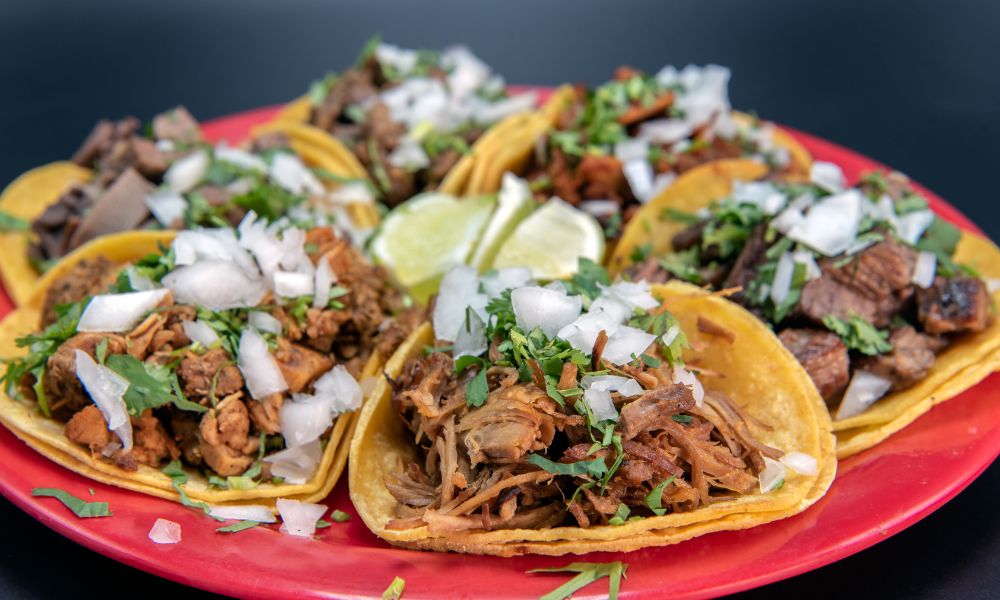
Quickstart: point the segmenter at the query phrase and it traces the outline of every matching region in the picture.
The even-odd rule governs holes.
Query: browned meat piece
[[[190,144],[202,141],[199,124],[183,105],[158,115],[153,119],[152,127],[155,138],[175,141],[184,144]]]
[[[658,388],[646,392],[637,399],[630,402],[622,408],[619,420],[620,428],[624,439],[629,440],[644,432],[660,428],[664,421],[672,421],[671,416],[690,409],[696,404],[691,391],[687,386],[677,384]]]
[[[930,288],[917,290],[918,317],[925,331],[935,334],[980,331],[986,328],[990,321],[991,301],[986,285],[981,279],[970,277],[956,277],[948,278],[938,277]]]
[[[484,463],[499,463],[516,462],[529,452],[544,449],[551,443],[555,433],[555,424],[551,414],[555,410],[551,399],[534,385],[520,384],[492,391],[483,406],[463,416],[458,422],[457,431],[464,434],[464,443],[473,465]]]
[[[581,202],[582,198],[578,189],[579,184],[569,160],[560,148],[551,148],[551,157],[546,170],[550,179],[551,195],[557,196],[567,202],[575,206]],[[547,201],[550,193],[545,193],[537,200],[542,201]]]
[[[674,99],[674,92],[668,91],[659,96],[652,102],[647,105],[638,102],[634,104],[624,113],[617,118],[618,122],[623,125],[629,126],[663,115],[673,105]]]
[[[832,332],[815,329],[798,329],[790,328],[782,331],[778,336],[780,340],[806,370],[823,399],[829,401],[845,388],[849,380],[849,358],[847,348],[839,337]]]
[[[88,167],[94,165],[96,161],[111,145],[114,136],[115,126],[113,122],[109,120],[103,119],[97,123],[84,141],[80,148],[73,154],[72,161],[78,165]]]
[[[43,380],[43,389],[54,417],[65,420],[92,402],[76,375],[76,350],[81,350],[96,359],[96,348],[102,339],[108,339],[108,354],[122,354],[126,352],[126,345],[123,337],[113,334],[91,333],[78,333],[61,345],[57,351],[48,359]]]
[[[270,132],[255,137],[252,141],[251,150],[256,153],[264,153],[271,150],[286,149],[290,147],[288,138],[283,132]]]
[[[153,414],[152,409],[147,409],[140,417],[131,419],[133,427],[133,448],[126,454],[131,454],[136,462],[156,468],[164,462],[180,457],[180,451],[174,441],[167,433],[162,423]]]
[[[345,120],[343,113],[348,106],[360,104],[377,94],[378,90],[375,84],[375,75],[372,69],[349,69],[341,74],[340,78],[331,86],[321,104],[313,108],[310,118],[310,123],[324,130],[332,131],[336,124]]]
[[[462,158],[463,154],[458,151],[453,149],[449,149],[433,157],[427,174],[429,186],[435,187],[442,182],[451,170]]]
[[[667,157],[663,159],[654,167],[657,173],[672,171],[680,174],[707,162],[729,158],[739,158],[742,154],[742,150],[738,142],[717,137],[706,143],[700,144],[687,151],[675,155],[672,164]]]
[[[886,354],[862,358],[857,364],[857,368],[879,375],[893,382],[892,390],[897,391],[910,387],[926,377],[936,358],[936,352],[943,346],[941,339],[918,333],[913,327],[907,326],[893,331],[888,340],[893,346],[893,350]]]
[[[134,136],[130,141],[131,145],[131,149],[134,155],[134,168],[149,180],[159,180],[167,169],[167,157],[156,147],[155,143],[147,139]]]
[[[159,333],[163,331],[163,327],[165,319],[161,314],[153,313],[148,316],[135,328],[125,336],[129,354],[139,360],[144,360],[151,353],[159,349],[154,345],[154,341]]]
[[[602,156],[587,154],[581,159],[577,169],[577,177],[583,198],[592,199],[609,199],[623,203],[632,197],[620,163],[617,159],[611,156]]]
[[[407,133],[405,124],[394,121],[388,106],[381,102],[376,102],[368,111],[362,128],[366,138],[373,140],[378,147],[391,151],[398,147],[402,138]]]
[[[244,382],[238,367],[234,364],[225,350],[221,348],[214,348],[199,356],[192,352],[186,352],[177,369],[177,374],[183,390],[184,394],[190,397],[209,397],[213,391],[216,398],[224,398],[241,390]]]
[[[333,359],[328,356],[302,346],[288,342],[285,338],[278,338],[278,350],[274,353],[274,357],[291,393],[301,392],[317,378],[332,368],[334,363]]]
[[[259,441],[258,437],[250,436],[250,418],[245,404],[237,397],[232,396],[222,401],[216,408],[204,414],[199,429],[201,441],[200,450],[206,464],[222,477],[242,474],[253,464]]]
[[[155,190],[153,186],[136,171],[130,168],[123,173],[108,190],[99,197],[90,211],[82,220],[71,238],[69,248],[75,248],[96,237],[137,228],[142,223],[149,218],[149,210],[145,203],[145,198]]]
[[[768,245],[765,239],[766,225],[762,223],[756,226],[744,245],[723,284],[723,288],[732,288],[739,287],[745,289],[757,277],[757,267],[767,261],[766,253]],[[736,297],[742,299],[744,295],[741,291]]]
[[[858,254],[850,263],[837,268],[828,260],[822,267],[822,275],[803,286],[800,304],[802,314],[820,324],[824,316],[834,315],[840,318],[847,318],[853,313],[881,328],[888,326],[893,315],[897,314],[913,294],[913,286],[910,282],[916,258],[916,251],[891,240],[885,240]]]
[[[652,284],[662,284],[672,279],[672,275],[667,271],[661,267],[659,258],[651,257],[641,262],[632,264],[624,270],[624,277],[629,280],[634,281],[644,280]]]
[[[41,326],[46,327],[57,320],[56,307],[60,305],[75,303],[88,297],[106,292],[117,276],[117,269],[109,260],[102,256],[92,258],[86,258],[73,265],[68,271],[53,282],[46,291],[42,312]]]
[[[704,237],[704,231],[708,221],[702,221],[685,228],[675,234],[671,241],[672,249],[676,252],[687,250],[691,248],[700,246]]]
[[[200,448],[199,429],[200,420],[198,414],[188,411],[175,410],[171,413],[170,426],[174,439],[182,454],[185,462],[190,465],[200,465],[203,461]]]
[[[280,417],[280,410],[283,404],[285,397],[283,393],[277,393],[270,395],[259,401],[253,400],[248,400],[248,407],[252,421],[258,430],[271,434],[277,434],[281,432]]]
[[[93,186],[76,185],[64,192],[55,203],[47,207],[43,213],[33,221],[31,227],[37,239],[31,243],[29,250],[31,257],[40,261],[60,258],[70,250],[69,244],[71,237],[86,213],[95,202],[97,191]]]
[[[116,437],[108,428],[107,423],[96,405],[91,404],[85,407],[70,418],[65,427],[65,434],[71,442],[88,447],[92,453],[101,453]]]

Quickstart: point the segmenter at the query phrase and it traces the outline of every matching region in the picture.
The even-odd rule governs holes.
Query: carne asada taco
[[[44,289],[0,323],[0,353],[7,358],[0,397],[0,420],[22,440],[67,468],[105,482],[164,497],[217,502],[258,500],[268,503],[279,497],[320,498],[331,489],[344,465],[355,411],[387,356],[404,340],[421,315],[404,312],[404,299],[350,243],[327,226],[307,230],[269,226],[250,211],[237,229],[200,229],[174,232],[133,232],[101,237],[65,257],[43,278]],[[188,482],[178,490],[175,476],[186,471]]]
[[[874,172],[864,176],[856,187],[846,187],[841,169],[829,163],[815,163],[809,182],[764,179],[759,165],[744,161],[725,161],[691,172],[677,187],[639,211],[611,260],[612,267],[633,278],[660,282],[675,278],[714,288],[741,288],[733,298],[763,319],[804,366],[833,413],[840,457],[848,456],[878,443],[937,404],[973,386],[1000,366],[1000,324],[995,316],[996,278],[1000,276],[1000,251],[987,239],[960,230],[935,215],[903,174]]]
[[[827,411],[803,369],[761,322],[733,303],[678,281],[653,288],[643,282],[610,284],[601,268],[589,262],[573,280],[539,287],[530,281],[528,269],[504,269],[478,278],[471,267],[458,267],[445,277],[433,313],[433,325],[423,325],[387,363],[386,375],[363,410],[352,443],[349,472],[351,499],[368,528],[391,544],[414,548],[503,555],[620,551],[673,543],[715,530],[747,528],[802,511],[824,494],[835,474],[834,442]]]
[[[249,209],[272,221],[286,216],[298,222],[324,225],[331,222],[362,235],[378,223],[371,191],[347,167],[327,157],[327,148],[311,149],[301,156],[294,153],[289,138],[277,135],[263,136],[249,151],[230,147],[224,142],[213,147],[202,140],[197,122],[181,107],[155,117],[145,135],[137,118],[129,117],[114,123],[104,120],[98,123],[70,162],[55,163],[31,171],[12,183],[0,197],[0,211],[16,218],[17,231],[0,231],[0,249],[3,253],[1,272],[5,286],[17,304],[23,303],[34,288],[40,273],[67,253],[100,236],[129,230],[189,228],[199,226],[236,226]]]
[[[772,172],[794,177],[808,175],[811,156],[796,140],[771,124],[731,110],[728,95],[729,70],[715,65],[700,67],[690,65],[679,71],[668,65],[653,77],[624,66],[618,69],[613,80],[589,91],[582,86],[560,88],[549,101],[542,112],[551,127],[539,133],[528,155],[519,155],[511,148],[498,163],[499,171],[510,170],[525,174],[542,203],[555,196],[598,217],[611,240],[617,239],[622,225],[628,222],[638,208],[663,192],[682,174],[699,165],[719,159],[743,157],[755,159]]]
[[[536,103],[535,93],[508,95],[503,80],[464,46],[453,46],[440,52],[404,49],[381,43],[377,37],[365,46],[355,66],[314,83],[307,96],[293,102],[270,124],[260,130],[283,131],[299,144],[320,143],[314,134],[326,132],[338,158],[369,177],[387,205],[394,206],[422,191],[437,189],[455,196],[495,191],[499,186],[500,172],[491,173],[491,156],[497,146],[511,144],[519,147],[525,156],[530,150],[534,138],[517,133],[543,118],[532,112]]]

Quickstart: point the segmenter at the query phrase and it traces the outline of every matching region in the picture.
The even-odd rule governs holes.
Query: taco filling
[[[332,74],[314,84],[308,95],[312,106],[308,122],[341,140],[359,159],[389,206],[394,206],[421,191],[435,188],[491,125],[510,115],[533,110],[536,99],[534,94],[508,95],[503,79],[492,73],[489,67],[463,46],[450,47],[441,52],[404,49],[381,43],[376,37],[365,47],[355,66],[338,75]]]
[[[345,208],[353,203],[374,203],[372,191],[360,183],[345,185],[333,174],[312,171],[289,148],[288,140],[277,133],[260,138],[249,150],[236,149],[222,142],[214,147],[203,141],[198,124],[182,106],[155,117],[144,132],[141,121],[131,116],[116,122],[100,120],[71,160],[76,164],[94,170],[89,183],[72,186],[30,224],[34,237],[27,251],[32,262],[40,272],[67,253],[98,236],[138,229],[178,229],[202,226],[217,227],[237,226],[250,210],[270,222],[286,216],[304,226],[335,224],[361,242],[368,231],[355,225]],[[324,182],[337,189],[329,192]]]
[[[180,232],[170,247],[122,268],[101,257],[86,259],[65,271],[48,290],[40,331],[16,341],[29,352],[9,363],[1,383],[10,395],[37,404],[36,418],[63,421],[65,438],[89,451],[92,460],[110,463],[129,473],[144,467],[160,468],[174,460],[205,473],[211,485],[228,489],[247,489],[263,482],[303,483],[313,476],[335,418],[360,406],[366,382],[358,380],[372,355],[389,355],[406,336],[413,320],[404,315],[404,298],[389,286],[381,270],[369,264],[350,244],[329,228],[302,229],[269,227],[251,211],[237,229],[203,229]]]
[[[675,278],[710,287],[742,290],[733,297],[773,327],[785,345],[803,365],[838,420],[860,414],[885,394],[910,388],[928,375],[938,354],[958,335],[985,330],[994,318],[989,284],[971,267],[952,261],[961,234],[954,226],[937,217],[903,174],[871,172],[855,188],[845,188],[843,173],[832,163],[815,163],[810,182],[792,183],[776,180],[734,183],[732,195],[693,215],[667,209],[661,218],[688,224],[672,238],[672,253],[644,258],[640,247],[627,275],[656,282]]]
[[[529,280],[527,270],[503,269],[478,280],[473,269],[459,266],[444,277],[432,319],[438,344],[407,362],[392,384],[392,404],[417,450],[416,459],[386,476],[385,485],[397,502],[396,518],[384,526],[388,531],[425,527],[433,536],[475,530],[548,528],[564,525],[586,528],[693,510],[748,494],[767,493],[781,487],[789,468],[815,476],[816,458],[768,446],[753,436],[752,427],[766,427],[720,392],[702,387],[701,378],[725,376],[698,372],[696,364],[685,366],[680,353],[689,344],[675,316],[661,310],[647,283],[610,283],[601,268],[590,262],[572,281],[540,287]],[[721,324],[705,319],[721,336],[734,335]]]
[[[619,67],[613,80],[592,90],[577,85],[557,116],[551,131],[537,146],[527,172],[540,202],[554,195],[599,217],[611,239],[617,238],[622,224],[628,221],[638,207],[669,187],[677,176],[698,165],[723,158],[754,157],[778,172],[797,168],[787,148],[775,142],[773,125],[732,113],[728,95],[729,69],[714,65],[699,67],[691,65],[680,71],[668,65],[653,77],[627,67]]]

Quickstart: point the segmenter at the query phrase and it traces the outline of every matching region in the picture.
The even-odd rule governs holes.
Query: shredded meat
[[[555,411],[554,402],[542,391],[535,386],[521,384],[492,391],[485,404],[478,410],[467,413],[458,423],[458,432],[464,434],[464,444],[467,449],[473,466],[487,462],[517,462],[528,452],[543,449],[551,443],[555,432],[555,425],[551,413]]]

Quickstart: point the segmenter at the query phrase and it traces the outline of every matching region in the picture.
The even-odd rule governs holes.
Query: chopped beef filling
[[[823,398],[829,402],[845,389],[849,380],[849,358],[847,348],[839,336],[831,332],[817,329],[803,328],[786,328],[779,335],[779,339],[803,366]]]

